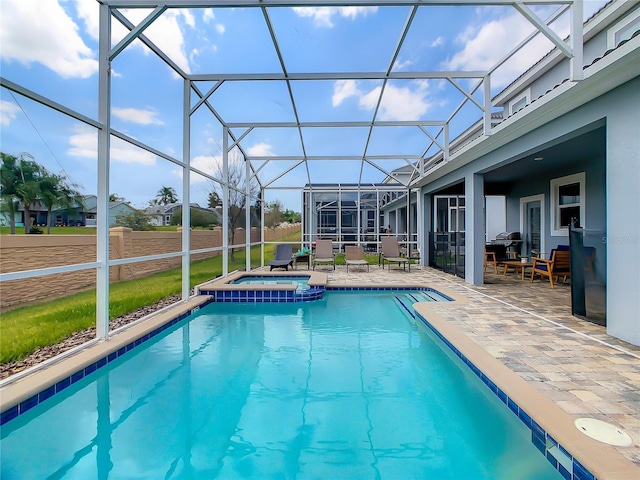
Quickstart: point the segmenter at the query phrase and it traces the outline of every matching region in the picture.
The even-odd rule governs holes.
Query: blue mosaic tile
[[[38,396],[37,394],[31,397],[30,397],[19,404],[19,414],[23,414],[32,408],[38,405],[39,401],[38,400]]]
[[[556,458],[552,455],[550,451],[547,451],[546,453],[546,457],[550,464],[557,470],[558,468],[558,462]]]
[[[531,428],[531,424],[532,420],[530,416],[525,412],[521,409],[520,409],[518,413],[518,416],[528,428]]]
[[[97,368],[97,362],[95,362],[85,367],[84,371],[85,375],[86,376],[94,372]]]
[[[531,440],[535,447],[544,455],[546,451],[546,446],[544,440],[539,438],[534,435],[532,435],[532,439]]]
[[[571,459],[573,459],[573,457],[563,446],[559,444],[558,446],[561,452],[565,455]]]
[[[547,443],[551,443],[553,447],[558,445],[558,442],[552,437],[548,434],[547,435]]]
[[[576,460],[574,458],[573,465],[573,476],[574,480],[595,480],[594,475],[590,472]]]
[[[0,425],[3,425],[9,421],[17,417],[18,415],[18,405],[15,405],[0,414]]]
[[[67,377],[61,380],[55,385],[56,393],[60,392],[71,385],[71,377]]]
[[[55,394],[56,390],[55,385],[52,385],[39,393],[38,396],[38,401],[41,402],[49,398]]]
[[[531,422],[532,435],[540,439],[544,442],[545,438],[546,438],[546,434],[545,430],[540,427],[533,419]]]
[[[507,398],[507,405],[511,411],[518,415],[518,406],[511,398]]]
[[[84,379],[84,370],[81,370],[71,375],[71,384],[73,384],[82,379],[83,377]]]
[[[114,360],[118,357],[117,351],[110,353],[107,358],[107,361],[110,362]]]
[[[558,463],[558,470],[562,477],[566,480],[572,480],[572,475],[562,464]]]

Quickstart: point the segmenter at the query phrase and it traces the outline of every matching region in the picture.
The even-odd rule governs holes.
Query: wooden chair
[[[562,276],[566,281],[566,278],[571,276],[570,267],[570,251],[566,249],[552,249],[550,259],[547,260],[536,257],[533,258],[533,264],[531,278],[532,283],[537,273],[542,277],[548,277],[549,279],[551,288],[554,288],[554,276],[557,283],[558,277]]]
[[[492,264],[494,269],[494,273],[498,275],[498,266],[504,262],[508,260],[513,260],[514,258],[509,256],[506,245],[501,244],[489,244],[485,246],[484,272],[486,272],[487,265]]]

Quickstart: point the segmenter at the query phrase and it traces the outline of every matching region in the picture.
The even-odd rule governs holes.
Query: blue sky
[[[98,3],[92,0],[0,0],[0,62],[1,76],[92,118],[97,118],[98,98]],[[271,8],[267,10],[289,73],[386,71],[410,10],[406,7],[365,7],[311,8]],[[281,67],[261,10],[253,8],[167,10],[144,33],[187,73],[282,73]],[[420,7],[393,67],[393,71],[486,70],[535,28],[511,7]],[[135,41],[114,60],[112,80],[112,127],[175,158],[182,156],[182,80],[139,41]],[[4,88],[0,90],[0,139],[2,151],[13,154],[27,152],[53,172],[65,174],[87,194],[96,193],[97,137],[95,130]],[[383,81],[326,80],[290,82],[300,121],[371,121]],[[182,173],[173,163],[115,138],[112,142],[111,190],[140,208],[145,207],[162,186],[174,187],[182,200]],[[465,97],[445,80],[391,80],[386,84],[377,120],[445,120]],[[211,97],[211,104],[226,122],[295,121],[286,82],[225,82]],[[307,156],[363,155],[369,128],[307,128],[302,133]],[[192,116],[191,162],[207,174],[215,171],[221,155],[222,127],[213,115],[201,108]],[[367,155],[420,155],[431,142],[417,127],[375,127],[368,145]],[[267,128],[253,130],[241,143],[250,156],[303,154],[297,129]],[[552,48],[551,42],[539,34],[535,41],[492,75],[492,94],[496,94]],[[312,182],[357,182],[361,174],[361,161],[308,162]],[[481,111],[468,101],[452,123],[452,137],[481,117]],[[286,207],[300,212],[300,193],[291,189],[267,190],[267,201],[280,200]],[[302,164],[272,184],[276,187],[301,187],[309,181],[307,170]],[[263,182],[270,181],[295,164],[290,160],[271,161],[260,171]],[[195,175],[191,179],[193,201],[205,204],[211,181]],[[362,182],[380,182],[385,173],[368,164],[362,170]],[[131,23],[138,24],[151,10],[122,10]],[[606,2],[599,0],[585,0],[584,17],[589,17]],[[552,26],[562,38],[569,32],[567,13]],[[402,158],[378,162],[381,169],[388,171],[407,164]],[[114,18],[112,43],[116,42],[128,31]],[[530,6],[544,20],[557,6]],[[214,83],[202,82],[198,87],[206,93]],[[482,102],[481,91],[473,97]],[[438,128],[427,128],[435,136]],[[458,81],[466,88],[470,81]],[[263,161],[253,162],[258,169]]]

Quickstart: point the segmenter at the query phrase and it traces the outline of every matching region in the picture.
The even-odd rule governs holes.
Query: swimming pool
[[[329,292],[324,300],[299,304],[214,303],[131,351],[6,424],[2,430],[2,478],[353,478],[492,478],[561,478],[530,441],[531,433],[432,332],[416,324],[405,309],[418,297],[412,292]]]

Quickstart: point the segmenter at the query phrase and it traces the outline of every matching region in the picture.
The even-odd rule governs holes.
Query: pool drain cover
[[[632,444],[632,440],[630,436],[619,428],[613,425],[600,420],[589,418],[579,418],[574,421],[575,425],[580,431],[588,436],[604,443],[616,446],[629,446]]]

